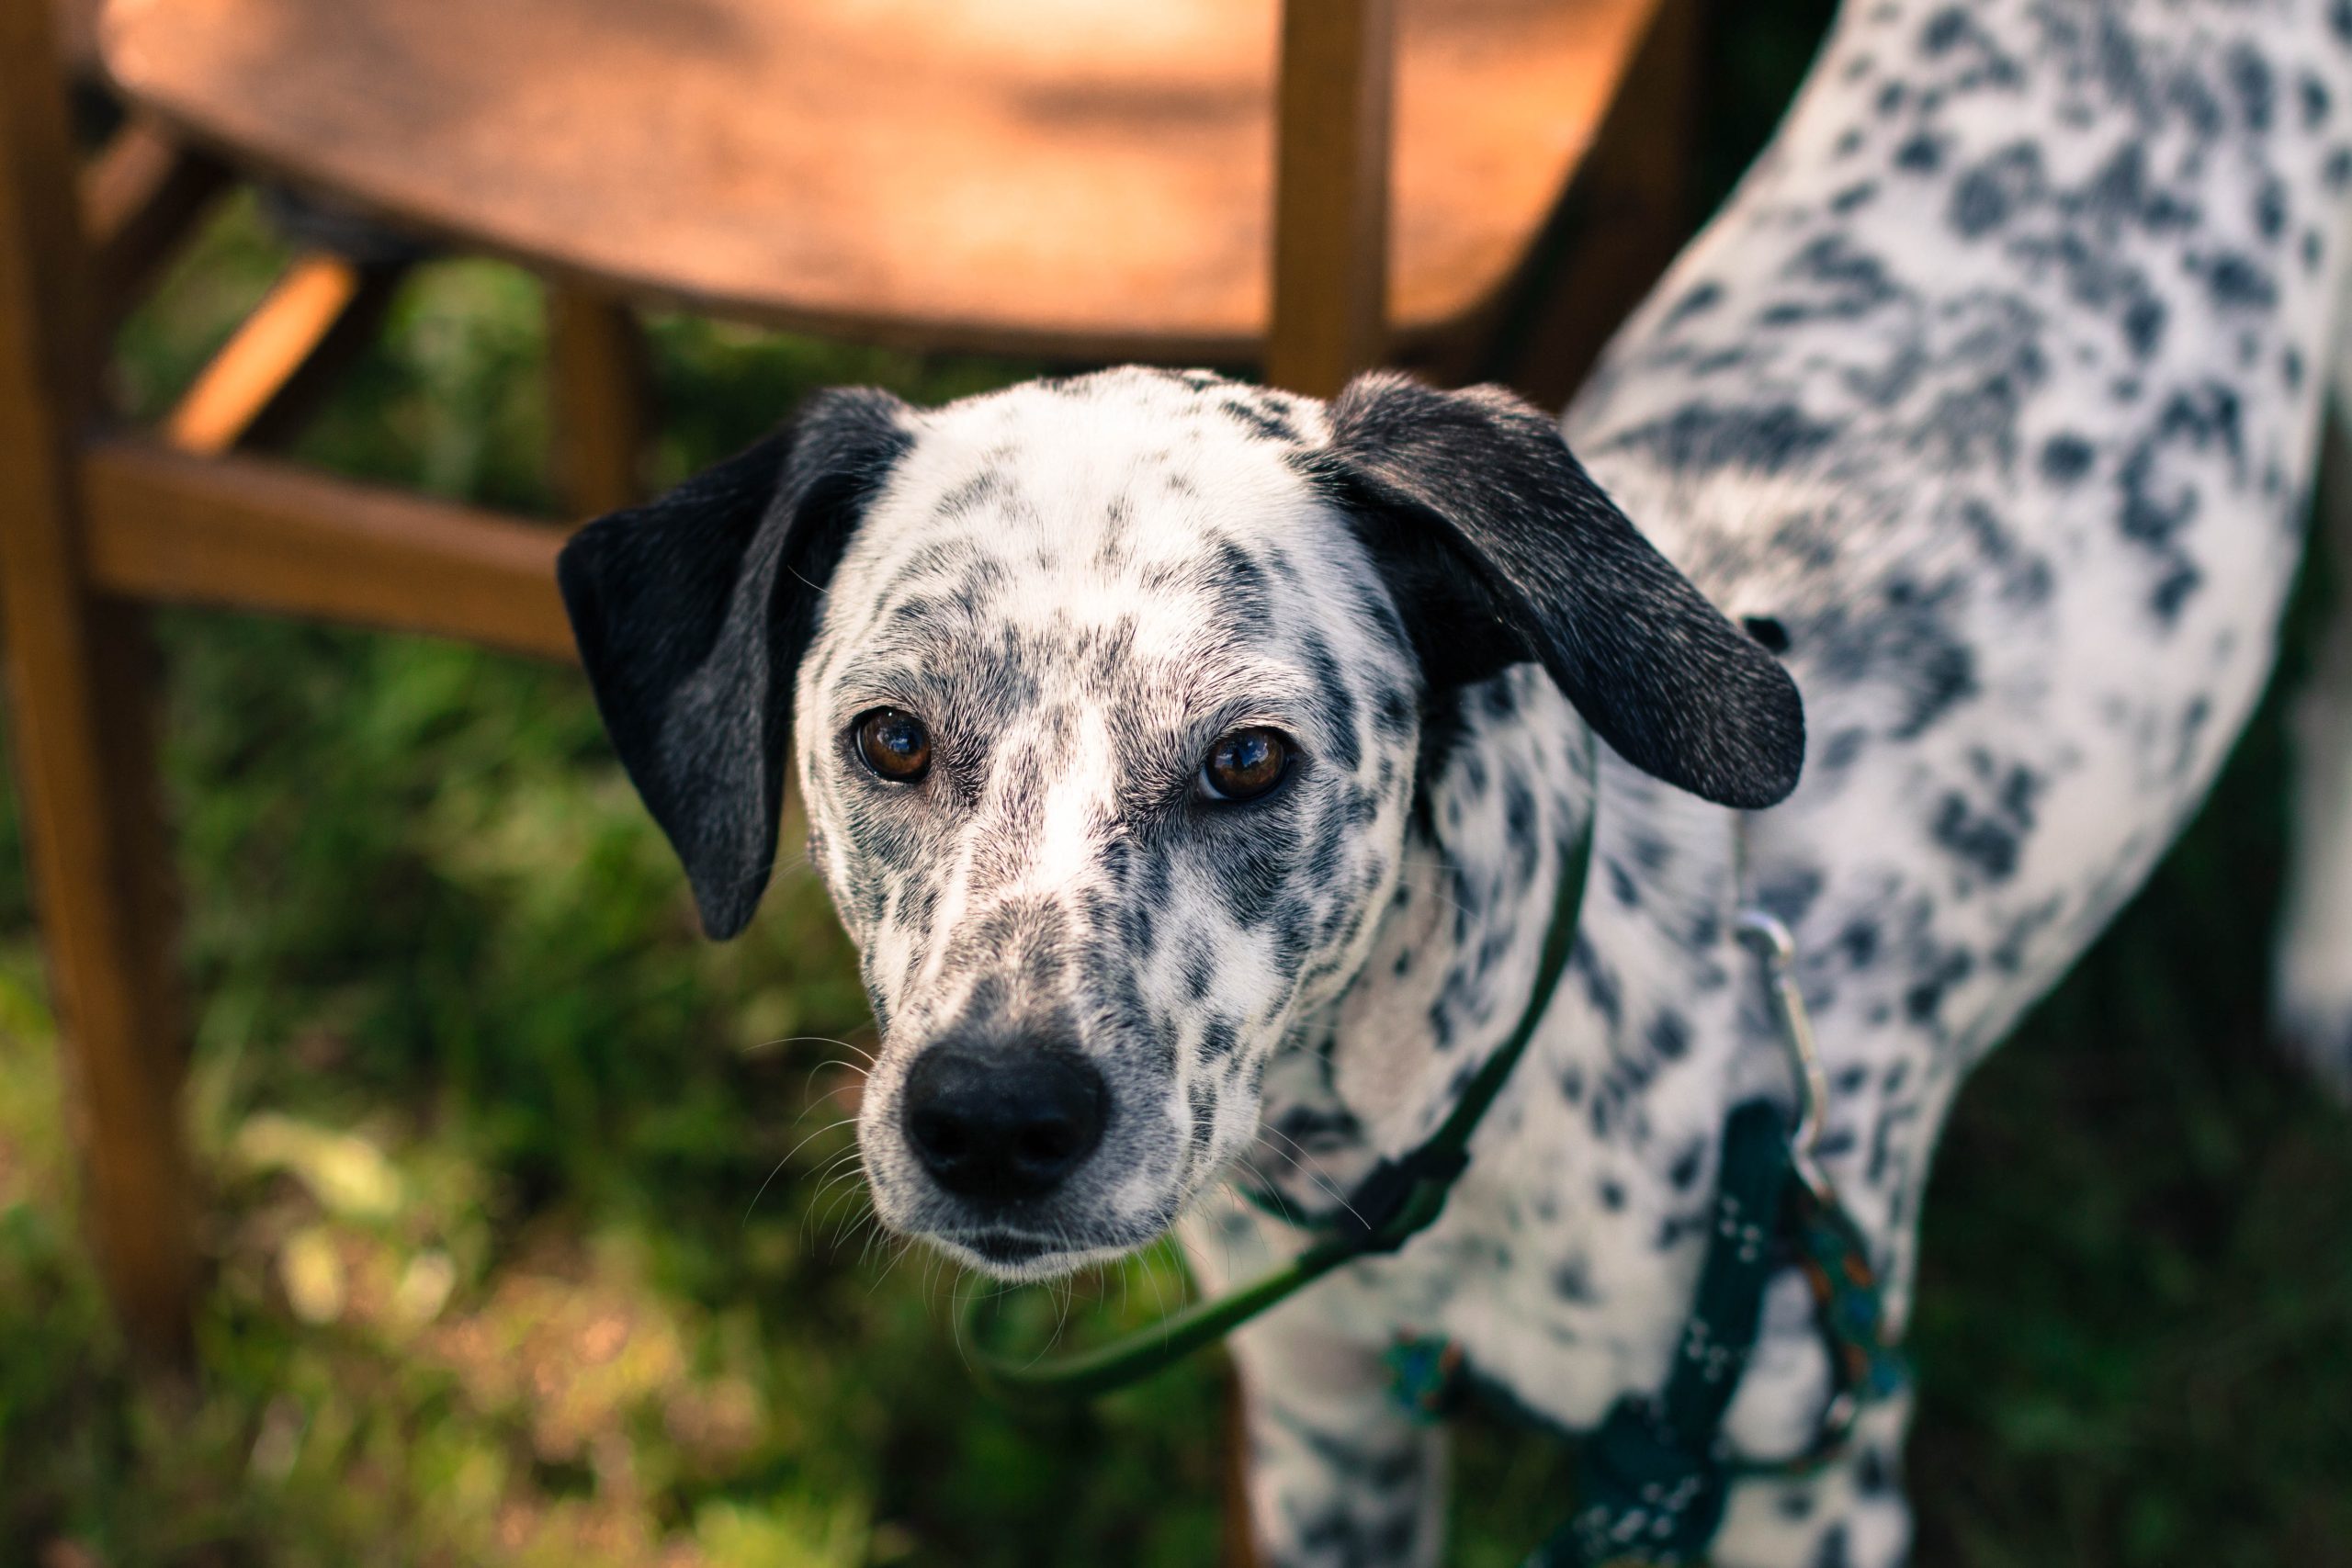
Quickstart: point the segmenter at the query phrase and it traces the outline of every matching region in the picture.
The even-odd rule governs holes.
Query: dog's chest
[[[1478,1371],[1536,1412],[1568,1426],[1589,1423],[1621,1393],[1661,1376],[1702,1251],[1719,1132],[1732,1095],[1777,1084],[1777,1063],[1729,944],[1732,818],[1603,757],[1599,769],[1600,815],[1576,944],[1542,1024],[1472,1144],[1472,1160],[1438,1224],[1396,1258],[1371,1260],[1318,1287],[1318,1310],[1360,1343],[1430,1335],[1454,1341]],[[1377,1151],[1396,1152],[1424,1139],[1459,1099],[1465,1076],[1520,1020],[1529,1002],[1563,852],[1590,809],[1583,731],[1566,704],[1532,669],[1521,668],[1493,700],[1473,698],[1456,761],[1432,780],[1432,826],[1441,842],[1414,858],[1361,978],[1338,1012],[1329,1040],[1285,1055],[1266,1081],[1269,1134],[1251,1164],[1303,1211],[1324,1211],[1364,1176]],[[1272,1220],[1237,1214],[1228,1230],[1194,1249],[1222,1279],[1247,1273],[1246,1260],[1295,1248],[1299,1235]]]

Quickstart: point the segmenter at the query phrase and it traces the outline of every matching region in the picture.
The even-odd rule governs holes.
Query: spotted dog
[[[787,770],[807,802],[810,858],[857,942],[880,1034],[859,1132],[879,1217],[981,1270],[1031,1280],[1124,1253],[1179,1224],[1210,1289],[1295,1253],[1302,1233],[1224,1194],[1238,1180],[1311,1215],[1433,1130],[1525,1003],[1563,867],[1590,822],[1594,872],[1569,969],[1437,1224],[1396,1255],[1355,1263],[1241,1333],[1260,1540],[1280,1564],[1430,1563],[1441,1553],[1443,1439],[1390,1399],[1382,1352],[1400,1335],[1451,1339],[1480,1382],[1559,1428],[1589,1430],[1619,1396],[1660,1387],[1693,1292],[1727,1109],[1788,1089],[1755,972],[1729,935],[1734,910],[1758,902],[1791,927],[1832,1091],[1824,1157],[1905,1314],[1929,1151],[1961,1078],[2129,897],[2202,795],[2267,675],[2312,467],[2352,136],[2352,6],[2340,0],[1857,0],[1764,159],[1622,335],[1561,431],[1508,396],[1368,377],[1327,405],[1197,374],[1119,370],[917,411],[871,390],[823,395],[785,432],[652,504],[591,525],[564,553],[561,581],[613,741],[683,861],[712,935],[745,925],[769,876]],[[2352,630],[2308,705],[2301,817],[2311,843],[2281,947],[2281,1014],[2323,1063],[2352,1064]],[[1715,1553],[1725,1567],[1888,1565],[1906,1553],[1899,1397],[1871,1406],[1842,1457],[1813,1474],[1738,1484]],[[1829,1381],[1804,1285],[1780,1277],[1726,1432],[1749,1459],[1795,1454],[1814,1437]]]

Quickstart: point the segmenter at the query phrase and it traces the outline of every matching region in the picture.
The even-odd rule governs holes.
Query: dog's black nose
[[[924,1050],[910,1072],[903,1100],[903,1122],[910,1141],[930,1174],[947,1190],[977,1201],[1001,1202],[1042,1196],[1057,1186],[1096,1147],[1102,1133],[1104,1089],[1100,1073],[1082,1057],[1062,1051],[976,1050],[944,1044]]]

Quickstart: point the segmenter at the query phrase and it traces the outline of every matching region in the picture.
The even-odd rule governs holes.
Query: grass
[[[869,1242],[840,1119],[869,1029],[841,935],[805,872],[786,874],[752,931],[724,948],[699,942],[679,876],[608,755],[577,675],[427,642],[189,613],[166,616],[166,769],[188,902],[198,1041],[189,1112],[209,1214],[199,1386],[173,1392],[131,1378],[79,1250],[55,1047],[7,798],[0,807],[0,1565],[611,1563],[741,1565],[1204,1563],[1218,1537],[1217,1369],[1204,1362],[1064,1420],[1016,1419],[969,1389],[951,1334],[952,1278]],[[2188,837],[2112,932],[1964,1094],[1931,1193],[1917,1351],[1924,1412],[1912,1459],[1926,1564],[2108,1568],[2352,1562],[2352,1122],[2266,1054],[2261,980],[2282,852],[2281,731],[2271,702]],[[489,263],[436,263],[403,292],[386,338],[305,442],[305,456],[356,473],[526,508],[546,502],[537,298],[526,278]],[[871,379],[930,399],[995,384],[1024,367],[844,349],[665,318],[655,324],[669,476],[733,447],[815,384]],[[134,406],[163,403],[266,282],[276,247],[243,209],[215,227],[126,335],[119,378]],[[1505,1568],[1557,1519],[1562,1472],[1553,1446],[1475,1422],[1464,1434],[1455,1561]],[[1750,25],[1725,111],[1753,138],[1804,55],[1804,29]],[[1102,1311],[1141,1321],[1173,1287],[1149,1264],[1098,1290]]]

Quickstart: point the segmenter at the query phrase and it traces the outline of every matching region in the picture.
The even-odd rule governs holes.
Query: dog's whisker
[[[789,1154],[774,1165],[749,1201],[738,1227],[747,1226],[752,1213],[775,1179],[789,1162],[790,1158]]]
[[[831,1212],[820,1215],[819,1207],[831,1190],[846,1182],[851,1191],[862,1190],[863,1163],[860,1151],[854,1148],[838,1156],[818,1172],[816,1186],[804,1203],[801,1233],[804,1237],[821,1227]]]
[[[810,1143],[826,1134],[854,1124],[859,1119],[855,1114],[837,1119],[818,1128],[802,1137],[784,1156],[784,1160],[788,1162]]]
[[[1305,1161],[1307,1152],[1286,1134],[1269,1123],[1261,1123],[1262,1130],[1289,1143],[1298,1153],[1294,1155],[1279,1147],[1271,1150],[1283,1158],[1305,1178],[1361,1224],[1365,1222],[1339,1187]],[[1261,1185],[1272,1188],[1276,1185],[1266,1180],[1261,1173],[1257,1177]]]
[[[809,1034],[805,1035],[779,1037],[740,1048],[740,1054],[750,1055],[798,1043],[819,1043],[831,1045],[855,1053],[865,1059],[869,1066],[876,1060],[876,1054],[849,1041],[831,1036]]]
[[[828,1204],[818,1223],[820,1228],[831,1222],[833,1215],[852,1205],[865,1190],[862,1165],[830,1178],[826,1185],[839,1188]],[[824,1191],[821,1188],[818,1196],[822,1197]]]

